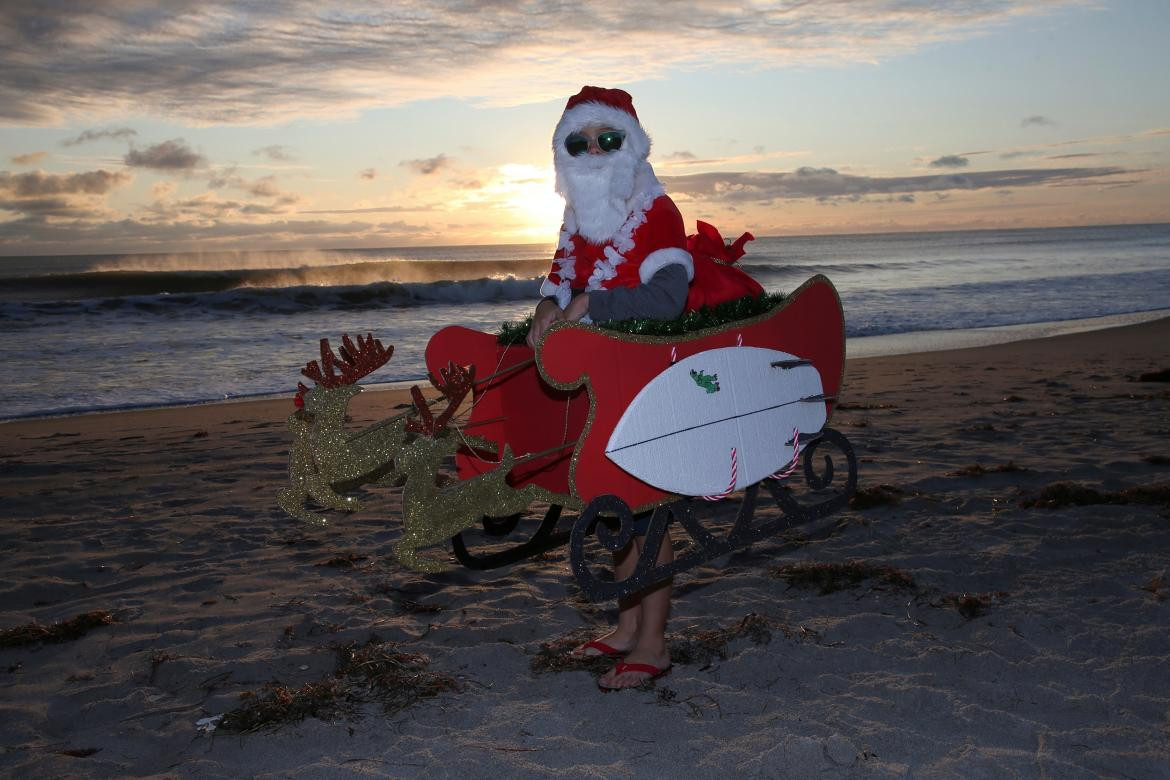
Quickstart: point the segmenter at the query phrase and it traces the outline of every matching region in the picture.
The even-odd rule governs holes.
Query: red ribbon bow
[[[745,254],[744,245],[749,241],[754,240],[754,236],[749,232],[745,232],[735,241],[727,244],[716,227],[702,221],[697,221],[696,225],[698,233],[688,236],[688,249],[692,254],[699,253],[705,254],[717,262],[729,265],[733,264]]]

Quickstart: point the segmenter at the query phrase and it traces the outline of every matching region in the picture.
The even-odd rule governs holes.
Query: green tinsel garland
[[[782,293],[765,293],[759,296],[747,296],[689,312],[674,320],[660,320],[641,318],[599,323],[599,327],[609,331],[644,335],[663,336],[679,335],[720,326],[759,315],[769,311],[782,302],[785,297]],[[503,345],[524,344],[533,318],[529,316],[520,321],[502,323],[497,336],[498,342]]]

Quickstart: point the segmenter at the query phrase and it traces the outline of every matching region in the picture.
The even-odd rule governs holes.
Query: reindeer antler
[[[431,414],[429,407],[417,386],[410,388],[414,406],[418,413],[419,419],[411,419],[406,422],[406,431],[433,437],[445,427],[474,384],[474,365],[469,368],[457,365],[453,362],[449,362],[448,367],[440,369],[440,381],[436,381],[433,376],[429,376],[432,385],[443,394],[447,402],[447,408],[436,417]]]
[[[368,333],[364,339],[358,334],[356,346],[347,333],[342,335],[342,344],[336,357],[333,353],[327,338],[320,339],[321,362],[309,361],[301,373],[322,387],[332,388],[355,383],[359,379],[371,373],[387,363],[391,358],[394,347],[384,348],[381,342]],[[339,375],[335,369],[340,369]]]

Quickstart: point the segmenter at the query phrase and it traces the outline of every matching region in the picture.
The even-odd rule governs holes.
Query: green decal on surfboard
[[[708,375],[703,371],[690,370],[690,375],[697,385],[705,390],[709,394],[717,393],[720,389],[717,374]]]

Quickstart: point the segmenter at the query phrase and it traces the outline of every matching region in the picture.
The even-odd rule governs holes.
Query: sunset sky
[[[562,205],[552,190],[549,138],[567,97],[585,83],[627,88],[654,143],[650,159],[689,223],[706,218],[733,236],[746,229],[762,235],[984,228],[1170,221],[1170,2],[948,0],[843,2],[451,2],[443,3],[255,2],[27,2],[0,4],[0,255],[240,249],[362,247],[554,241]]]

